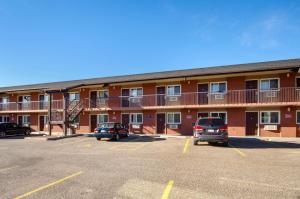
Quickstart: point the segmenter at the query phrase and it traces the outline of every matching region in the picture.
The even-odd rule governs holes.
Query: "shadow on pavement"
[[[235,148],[248,149],[258,149],[277,148],[283,148],[300,149],[300,143],[285,141],[279,141],[281,140],[275,141],[267,141],[256,138],[250,138],[244,137],[246,138],[231,138],[229,139],[229,143],[233,145]]]
[[[165,141],[166,139],[167,138],[162,138],[158,136],[148,136],[142,135],[144,136],[136,135],[130,135],[130,136],[126,138],[122,138],[118,141],[116,142],[150,142],[161,141]],[[111,142],[115,142],[116,141],[110,139],[107,141]]]
[[[22,135],[11,135],[4,137],[0,137],[0,140],[5,140],[20,139],[25,139],[27,137],[43,137],[43,135],[41,134],[33,134],[28,136]]]

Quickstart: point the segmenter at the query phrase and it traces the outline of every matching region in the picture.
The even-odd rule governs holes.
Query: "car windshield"
[[[219,118],[202,118],[204,119],[200,119],[198,123],[198,125],[205,126],[223,126],[224,124],[224,123],[223,119]]]
[[[99,128],[113,128],[114,127],[114,123],[101,123],[103,124],[99,124]]]

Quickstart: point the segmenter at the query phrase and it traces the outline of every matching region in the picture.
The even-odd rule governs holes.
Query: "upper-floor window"
[[[260,80],[260,90],[264,91],[269,90],[278,90],[279,86],[279,80],[278,78],[275,78],[271,79],[264,79]]]
[[[299,89],[300,89],[300,77],[296,77],[296,88]]]
[[[280,112],[278,111],[262,111],[261,114],[261,124],[279,124],[280,122]]]
[[[210,85],[210,89],[211,93],[225,93],[227,90],[227,86],[226,82],[212,82]]]
[[[179,85],[169,85],[171,86],[167,86],[167,95],[170,96],[180,96],[181,94],[181,86]]]
[[[98,97],[101,99],[107,99],[109,96],[109,91],[107,90],[102,90],[98,91]]]
[[[131,88],[130,91],[130,96],[133,97],[139,97],[143,95],[143,88]]]
[[[49,95],[45,94],[43,95],[39,95],[39,101],[48,102],[49,100]]]
[[[69,100],[72,101],[76,100],[80,100],[80,93],[78,92],[71,92],[73,93],[69,93]]]
[[[0,103],[2,104],[6,104],[9,103],[9,97],[8,96],[5,96],[1,97]]]
[[[19,99],[18,101],[20,102],[24,102],[24,103],[32,101],[31,100],[31,96],[30,95],[27,95],[23,96],[19,96],[18,100]]]

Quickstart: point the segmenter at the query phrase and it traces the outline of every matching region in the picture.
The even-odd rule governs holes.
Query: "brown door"
[[[130,129],[129,126],[129,114],[122,114],[122,124],[129,130]]]
[[[199,112],[197,115],[198,118],[207,117],[209,116],[209,113],[207,112]]]
[[[96,104],[97,100],[97,91],[92,91],[90,94],[90,108],[96,108],[97,106],[97,102]]]
[[[91,115],[90,118],[91,127],[91,131],[92,133],[95,129],[96,127],[97,129],[97,115]]]
[[[23,117],[22,116],[18,116],[18,124],[21,125],[23,124]]]
[[[166,128],[165,124],[166,126],[165,121],[165,113],[158,113],[157,116],[157,133],[160,134],[164,134],[165,132],[165,126]]]
[[[246,81],[246,102],[249,103],[256,103],[257,101],[257,96],[258,98],[257,94],[258,84],[257,80],[248,80],[250,81]]]
[[[44,126],[45,123],[44,118],[46,118],[42,115],[40,115],[39,118],[39,129],[40,131],[44,131],[45,125]]]
[[[157,87],[157,105],[160,106],[164,106],[165,104],[165,87]]]
[[[129,107],[129,97],[130,93],[129,89],[122,89],[122,107]]]
[[[198,104],[208,104],[208,84],[198,84]]]
[[[258,112],[246,112],[246,135],[257,135],[258,123]]]

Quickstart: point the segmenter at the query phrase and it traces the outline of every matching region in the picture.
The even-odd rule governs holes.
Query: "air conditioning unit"
[[[267,91],[267,92],[266,96],[269,97],[276,97],[277,95],[277,91]]]
[[[169,128],[172,129],[178,129],[178,125],[176,124],[169,124]]]
[[[178,101],[178,97],[176,96],[170,96],[169,99],[169,101]]]
[[[264,130],[272,131],[276,131],[278,129],[277,126],[278,125],[264,125]]]
[[[214,96],[216,100],[224,99],[224,94],[215,94]]]

